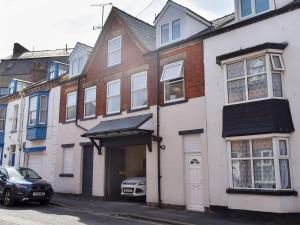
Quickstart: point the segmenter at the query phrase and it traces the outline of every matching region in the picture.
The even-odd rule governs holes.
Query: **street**
[[[120,225],[155,224],[150,222],[142,222],[142,221],[123,218],[119,218],[108,214],[94,213],[85,212],[80,210],[66,208],[52,205],[46,206],[41,206],[38,204],[23,204],[25,205],[20,205],[10,208],[5,208],[2,204],[0,207],[0,225],[42,225],[46,224],[57,225],[74,225],[87,224],[91,225],[96,224],[116,224]]]

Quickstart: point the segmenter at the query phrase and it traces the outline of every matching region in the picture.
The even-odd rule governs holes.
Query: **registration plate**
[[[33,192],[33,196],[37,197],[44,196],[45,196],[45,192]]]
[[[125,193],[133,193],[133,189],[128,188],[124,188],[123,191]]]

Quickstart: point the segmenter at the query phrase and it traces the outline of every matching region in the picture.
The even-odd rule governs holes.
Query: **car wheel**
[[[40,202],[41,205],[46,206],[50,203],[50,200],[44,200]]]
[[[13,206],[14,204],[13,195],[11,190],[6,190],[4,194],[4,205],[7,207]]]

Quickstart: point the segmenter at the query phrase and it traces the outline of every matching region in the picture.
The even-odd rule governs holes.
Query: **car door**
[[[6,181],[5,181],[1,179],[0,180],[0,197],[1,199],[6,185]],[[5,169],[4,168],[0,168],[0,174],[5,174],[7,177],[7,173]]]

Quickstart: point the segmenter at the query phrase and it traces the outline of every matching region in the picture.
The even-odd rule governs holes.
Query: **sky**
[[[42,50],[59,49],[67,47],[74,47],[77,41],[93,46],[101,30],[93,30],[93,26],[101,24],[101,12],[100,7],[92,7],[93,4],[111,3],[115,6],[140,19],[152,24],[156,15],[160,12],[167,0],[73,0],[0,0],[0,59],[12,55],[13,43],[18,42],[29,50]],[[211,20],[233,12],[233,4],[234,0],[173,0],[189,8],[205,18]],[[106,7],[105,18],[108,14],[111,7]]]

